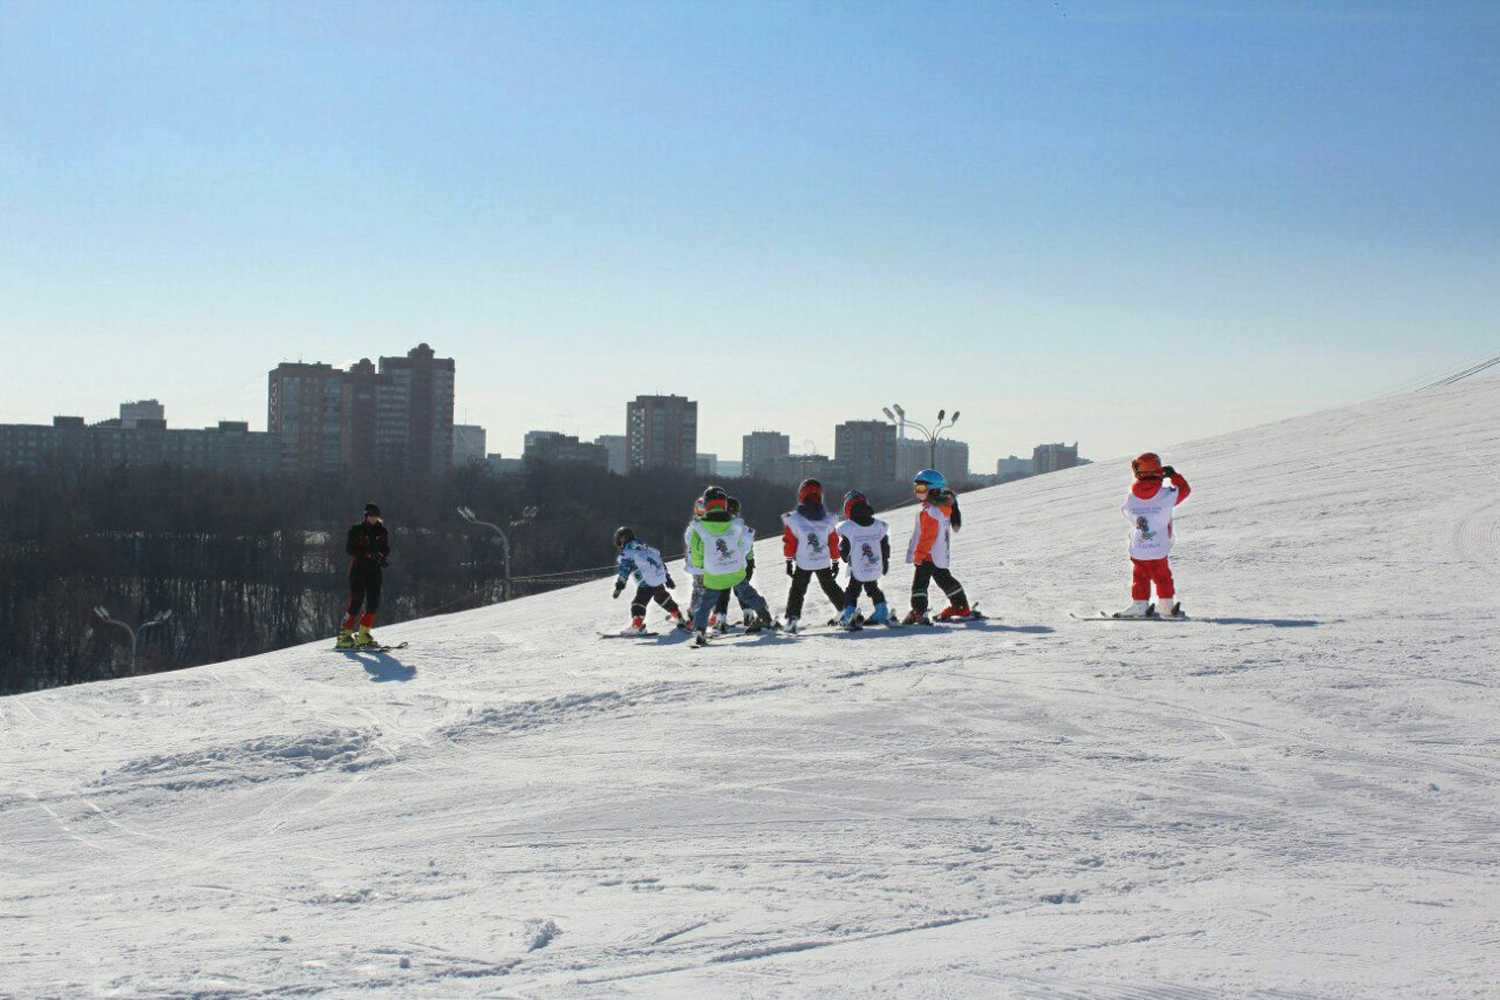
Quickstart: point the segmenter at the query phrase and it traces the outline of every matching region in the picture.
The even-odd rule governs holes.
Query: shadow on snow
[[[415,677],[416,669],[403,663],[389,653],[381,653],[358,650],[345,650],[346,657],[358,661],[364,668],[372,682],[408,681]]]

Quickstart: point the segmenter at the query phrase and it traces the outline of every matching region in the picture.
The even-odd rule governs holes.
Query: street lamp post
[[[902,439],[904,439],[904,428],[913,427],[922,434],[929,444],[929,468],[936,468],[936,445],[941,433],[951,429],[958,421],[960,414],[956,409],[949,418],[944,408],[938,411],[936,423],[930,428],[923,424],[910,419],[898,403],[882,409],[886,417],[897,424]]]
[[[133,676],[135,671],[137,645],[140,633],[154,626],[165,624],[171,617],[173,612],[169,609],[161,612],[149,620],[134,628],[128,624],[112,617],[109,611],[101,605],[93,608],[94,615],[101,623],[115,626],[125,631],[130,638],[131,645],[130,664],[130,671]]]
[[[509,539],[505,531],[499,526],[490,522],[479,520],[472,509],[466,506],[457,507],[458,515],[469,524],[491,529],[501,542],[504,562],[504,576],[502,600],[510,600],[512,591],[511,550]],[[529,506],[523,509],[520,517],[508,522],[509,527],[514,528],[533,520],[538,512],[538,507]]]

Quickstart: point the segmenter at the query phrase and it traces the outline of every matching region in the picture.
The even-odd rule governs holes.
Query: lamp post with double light
[[[164,624],[170,620],[172,613],[170,609],[160,612],[152,618],[136,627],[132,627],[127,623],[114,618],[106,608],[101,605],[93,608],[93,614],[101,623],[121,628],[130,637],[130,673],[134,676],[135,670],[137,646],[140,634],[150,628]]]
[[[892,422],[897,424],[899,436],[903,439],[905,428],[910,427],[920,432],[929,444],[929,468],[936,468],[936,445],[941,434],[954,426],[959,419],[960,413],[955,410],[949,418],[945,409],[939,409],[935,423],[931,428],[909,418],[899,403],[881,409],[885,416]]]
[[[459,506],[456,511],[464,521],[472,525],[491,529],[501,542],[504,562],[504,579],[502,595],[502,601],[510,599],[512,592],[511,547],[507,533],[499,525],[478,519],[474,511],[466,506]],[[508,522],[509,527],[514,528],[534,520],[538,512],[538,508],[534,506],[524,507],[519,517]]]

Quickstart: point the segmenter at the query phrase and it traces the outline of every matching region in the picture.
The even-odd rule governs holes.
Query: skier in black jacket
[[[382,571],[390,551],[388,536],[379,507],[372,502],[365,505],[363,519],[348,530],[346,541],[346,552],[351,558],[349,573],[350,600],[336,643],[336,648],[359,648],[378,644],[370,629],[374,625],[379,608],[382,582]],[[353,631],[357,618],[360,624],[357,636]],[[363,604],[364,611],[361,618],[360,611]]]

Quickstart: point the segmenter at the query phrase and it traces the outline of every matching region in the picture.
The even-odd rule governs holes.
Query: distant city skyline
[[[743,433],[767,426],[789,434],[794,452],[833,452],[835,426],[898,402],[919,419],[957,408],[975,470],[1046,441],[1079,441],[1085,454],[1104,460],[1383,394],[1500,353],[1500,203],[1491,188],[1500,171],[1500,4],[1372,0],[1187,2],[724,5],[631,4],[189,5],[145,0],[127,5],[5,4],[0,23],[0,422],[45,422],[58,413],[103,418],[123,399],[160,398],[174,426],[264,425],[263,372],[300,357],[340,366],[423,341],[460,360],[454,419],[488,428],[490,450],[519,456],[525,431],[545,427],[587,439],[620,432],[624,400],[660,392],[699,400],[697,449],[734,456]]]

